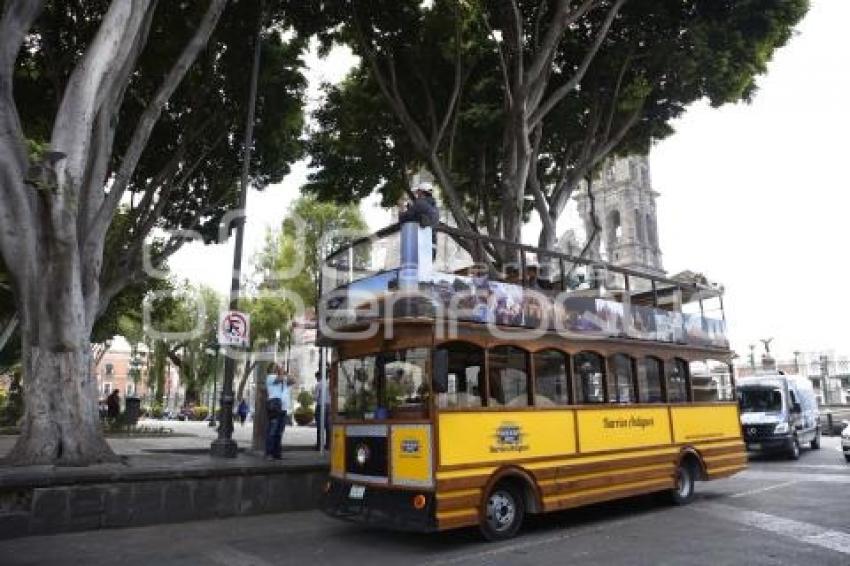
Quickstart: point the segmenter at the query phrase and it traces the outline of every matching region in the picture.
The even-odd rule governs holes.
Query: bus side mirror
[[[792,412],[795,413],[800,413],[802,412],[802,408],[799,402],[795,402],[792,406]]]
[[[448,351],[444,349],[438,349],[433,352],[432,375],[432,388],[435,393],[446,393],[448,390]]]

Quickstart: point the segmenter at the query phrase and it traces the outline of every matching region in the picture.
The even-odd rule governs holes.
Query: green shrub
[[[158,403],[154,403],[144,409],[145,415],[149,418],[158,419],[162,417],[163,413],[163,409],[162,405]]]
[[[8,391],[2,393],[4,397],[0,405],[0,426],[16,426],[23,415],[24,409],[23,390],[21,384],[21,376],[20,369],[16,369],[13,373],[12,380]]]
[[[193,408],[193,417],[192,415],[193,420],[205,420],[209,416],[210,412],[210,408],[206,406],[200,405]]]
[[[303,390],[297,395],[297,400],[301,408],[312,408],[314,403],[314,399],[311,393],[307,390]]]

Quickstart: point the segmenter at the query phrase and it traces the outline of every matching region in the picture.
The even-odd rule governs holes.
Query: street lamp
[[[249,182],[251,150],[253,145],[253,130],[254,126],[258,79],[261,55],[264,2],[261,0],[259,4],[259,15],[254,42],[254,54],[252,64],[249,95],[245,129],[241,178],[240,182],[238,208],[241,214],[235,221],[236,232],[234,246],[233,268],[231,276],[231,288],[229,306],[232,311],[237,310],[241,279],[243,246],[248,187]],[[226,356],[225,363],[223,385],[220,403],[222,415],[217,437],[210,445],[210,456],[222,458],[235,458],[238,454],[237,443],[232,439],[234,399],[233,382],[236,367],[233,356]]]
[[[209,427],[214,427],[217,425],[216,420],[216,407],[217,385],[218,361],[219,360],[218,356],[220,347],[217,342],[210,342],[205,350],[208,355],[214,356],[214,363],[212,375],[213,375],[213,386],[214,386],[212,403],[209,423],[208,424]]]

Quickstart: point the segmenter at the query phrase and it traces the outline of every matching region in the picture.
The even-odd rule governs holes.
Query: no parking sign
[[[225,311],[220,318],[219,329],[219,344],[223,346],[241,346],[248,347],[250,339],[250,319],[248,314],[238,311]]]

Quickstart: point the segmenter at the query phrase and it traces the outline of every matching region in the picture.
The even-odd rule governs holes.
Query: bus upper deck
[[[428,317],[512,327],[555,330],[574,338],[617,337],[727,350],[726,325],[721,288],[694,281],[680,281],[591,260],[464,232],[442,225],[436,228],[436,237],[413,223],[393,225],[371,236],[358,239],[330,254],[322,264],[320,312],[320,334],[330,345],[335,331],[366,321],[404,316]]]

